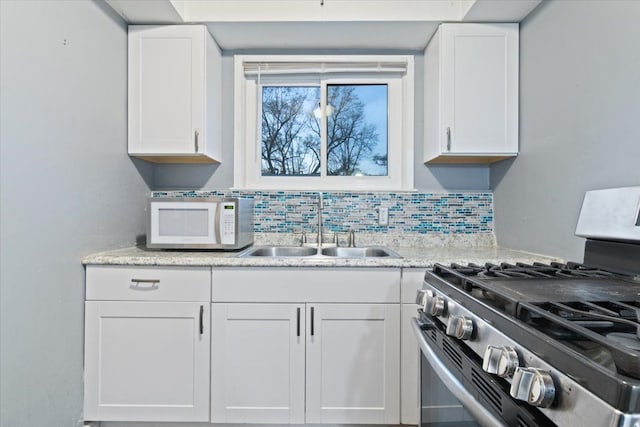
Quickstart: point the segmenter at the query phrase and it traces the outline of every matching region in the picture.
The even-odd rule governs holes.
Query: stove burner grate
[[[519,304],[516,318],[562,342],[569,343],[575,341],[595,343],[607,349],[613,358],[617,372],[640,380],[640,324],[638,320],[638,308],[634,310],[636,301],[620,302],[616,301],[596,303],[578,301],[563,303],[552,302],[546,303],[523,303]]]
[[[612,332],[607,334],[606,333],[606,337],[614,342],[621,344],[626,347],[636,351],[640,351],[640,341],[637,336],[637,335],[629,333],[621,332]]]
[[[451,264],[450,269],[466,276],[474,276],[481,279],[492,278],[550,278],[554,277],[569,278],[609,278],[619,276],[614,273],[601,269],[588,267],[582,264],[573,262],[565,263],[553,262],[549,264],[537,263],[530,264],[522,263],[511,264],[509,263],[502,263],[498,264],[487,263],[482,266],[471,263],[466,266],[458,264]]]

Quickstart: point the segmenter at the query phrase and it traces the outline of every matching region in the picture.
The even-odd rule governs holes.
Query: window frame
[[[328,56],[306,55],[234,55],[234,188],[246,190],[336,190],[344,189],[372,191],[413,190],[414,134],[414,96],[413,55],[350,55]],[[260,139],[262,83],[266,86],[279,85],[284,86],[320,86],[320,95],[326,105],[326,84],[387,84],[387,136],[388,176],[326,176],[326,167],[321,168],[321,176],[262,176],[261,143]],[[244,67],[245,62],[280,62],[292,63],[343,62],[351,66],[355,63],[394,62],[406,65],[406,72],[400,75],[378,74],[367,71],[354,74],[320,76],[319,83],[310,83],[312,79],[282,75],[265,77],[259,86],[256,79],[245,76]],[[326,141],[322,141],[322,158],[326,163]],[[322,127],[326,133],[326,123],[323,119]]]

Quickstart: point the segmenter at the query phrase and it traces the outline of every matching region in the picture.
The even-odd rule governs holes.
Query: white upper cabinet
[[[455,24],[442,24],[428,45],[425,51],[425,162],[440,163],[489,163],[518,155],[518,66],[519,32],[518,24],[472,23]]]
[[[150,161],[162,163],[212,163],[220,161],[221,127],[221,52],[204,25],[171,25],[167,26],[129,26],[128,113],[128,154]]]

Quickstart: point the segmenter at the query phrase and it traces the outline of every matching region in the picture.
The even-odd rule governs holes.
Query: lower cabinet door
[[[211,380],[212,394],[212,422],[229,423],[304,423],[305,392],[305,304],[273,304],[213,303],[212,308],[212,376]]]
[[[88,301],[85,307],[85,420],[93,421],[207,421],[209,417],[209,335],[209,304],[185,302],[122,302]]]
[[[307,304],[307,392],[306,423],[399,424],[400,388],[399,374],[400,344],[399,334],[400,326],[400,304]]]

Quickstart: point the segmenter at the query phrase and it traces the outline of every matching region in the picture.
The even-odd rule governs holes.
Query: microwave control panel
[[[220,205],[222,210],[220,217],[221,218],[221,222],[220,226],[221,230],[221,244],[235,244],[235,230],[236,226],[235,221],[236,216],[235,213],[235,203],[229,202],[225,202]]]

